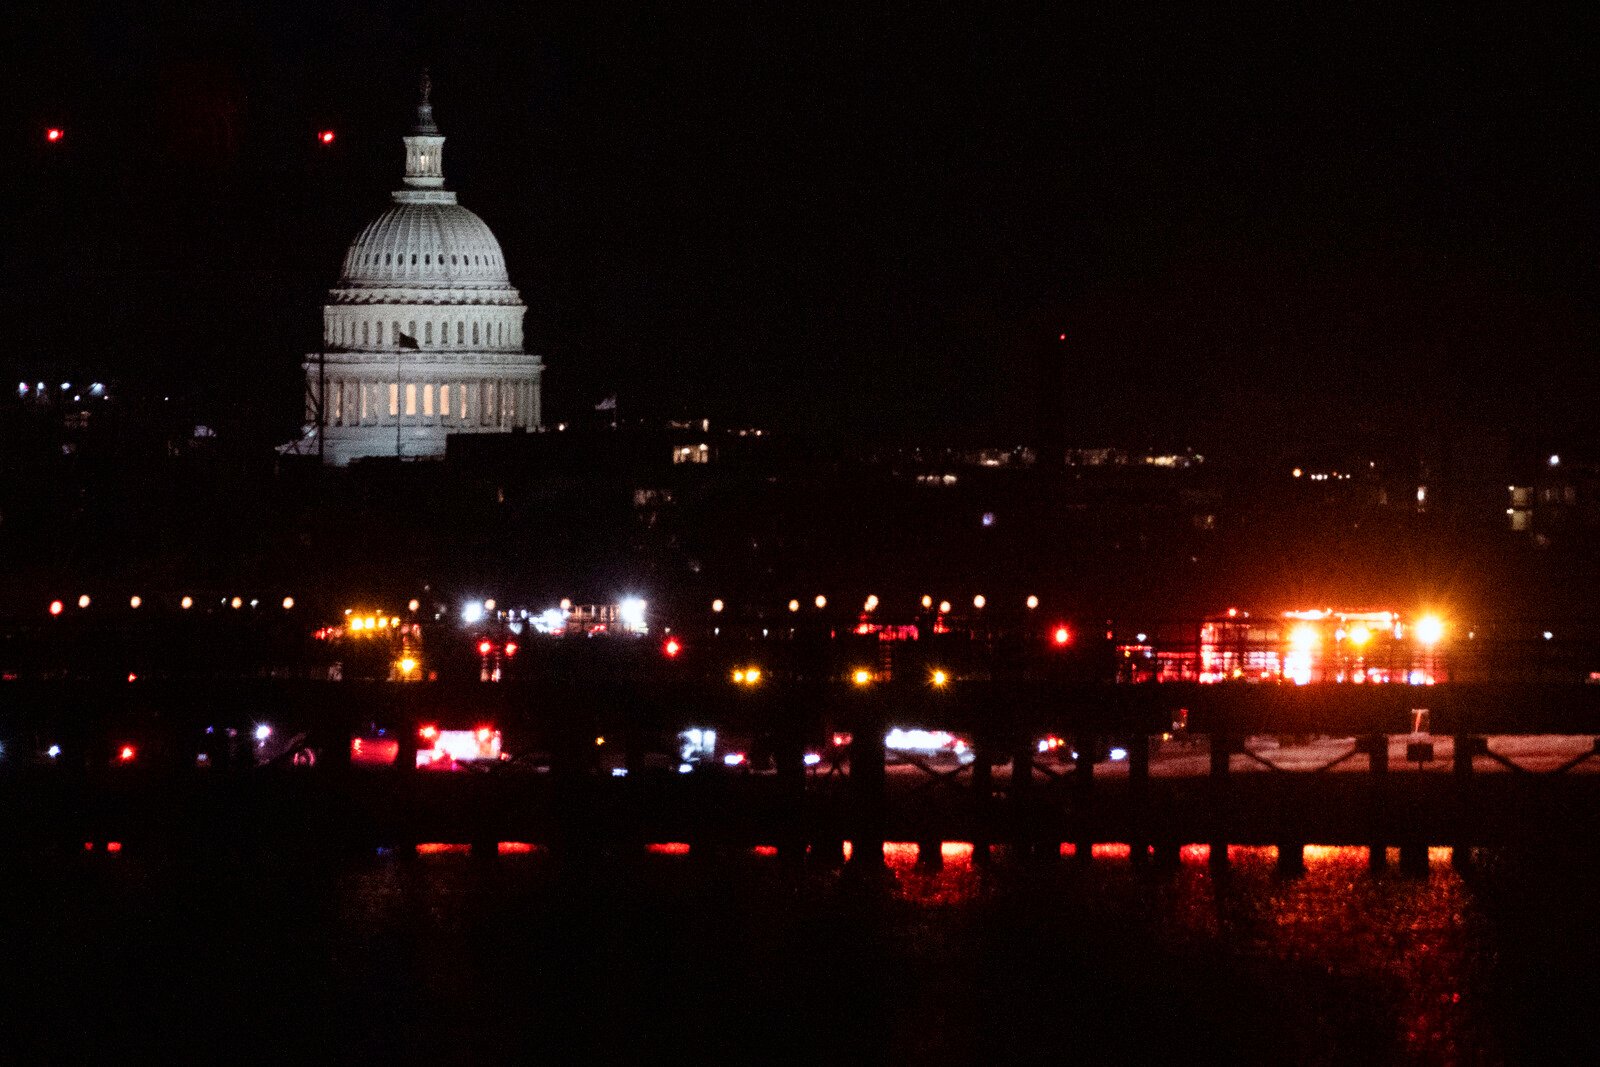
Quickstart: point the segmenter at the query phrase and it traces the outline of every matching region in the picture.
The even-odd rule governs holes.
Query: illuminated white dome
[[[296,448],[318,447],[333,464],[369,456],[442,456],[449,434],[539,429],[542,359],[523,350],[524,303],[509,279],[501,247],[484,220],[456,202],[456,194],[443,188],[442,137],[434,123],[426,76],[416,122],[405,141],[404,187],[392,193],[392,205],[361,231],[345,252],[340,277],[324,308],[324,350],[306,359],[311,435]]]

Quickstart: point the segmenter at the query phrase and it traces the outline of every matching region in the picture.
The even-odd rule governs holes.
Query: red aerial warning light
[[[120,762],[127,763],[131,763],[136,757],[136,748],[132,745],[123,745],[118,752],[118,758]]]
[[[333,143],[336,136],[334,131],[330,129],[323,129],[318,134],[318,141],[324,145]]]
[[[1062,341],[1066,341],[1066,334],[1063,332],[1058,335],[1058,340]]]
[[[424,740],[431,742],[435,741],[439,735],[439,730],[437,726],[429,724],[422,726],[419,730],[419,736]]]
[[[1053,637],[1053,641],[1058,646],[1064,646],[1070,643],[1071,639],[1071,633],[1068,627],[1064,626],[1059,626],[1054,630]]]
[[[682,644],[675,638],[668,638],[662,647],[663,654],[669,658],[676,658],[682,650]]]
[[[477,646],[480,654],[487,656],[493,650],[493,646],[491,642],[487,640],[483,640]]]
[[[64,131],[60,128],[52,127],[45,130],[45,138],[48,142],[53,143],[59,142],[64,136]]]

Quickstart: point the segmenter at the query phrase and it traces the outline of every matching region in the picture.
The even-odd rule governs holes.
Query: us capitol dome
[[[392,193],[392,205],[362,230],[344,255],[340,278],[324,307],[323,350],[306,357],[308,433],[292,450],[319,452],[327,463],[343,465],[362,457],[436,457],[444,455],[447,435],[539,429],[542,359],[523,351],[525,305],[509,279],[501,247],[487,225],[443,187],[442,152],[444,141],[433,118],[428,78],[424,75],[415,126],[405,138],[404,187]]]

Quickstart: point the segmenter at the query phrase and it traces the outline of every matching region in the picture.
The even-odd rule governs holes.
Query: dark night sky
[[[778,426],[888,433],[969,428],[1022,437],[1039,407],[1040,338],[1067,330],[1072,440],[1185,444],[1336,425],[1481,422],[1577,429],[1597,399],[1595,25],[1517,11],[1483,22],[1389,11],[1350,22],[1264,10],[1137,14],[1121,3],[1047,19],[897,3],[838,17],[772,5],[610,7],[466,3],[126,5],[13,4],[5,78],[11,219],[3,249],[9,376],[91,373],[233,405],[215,418],[282,427],[295,418],[297,364],[345,244],[395,188],[417,67],[432,65],[449,185],[495,229],[530,308],[528,335],[548,362],[547,415],[559,418],[618,391],[626,410],[701,413]],[[340,134],[331,151],[313,141],[324,124]],[[59,147],[41,141],[51,123],[69,131]]]

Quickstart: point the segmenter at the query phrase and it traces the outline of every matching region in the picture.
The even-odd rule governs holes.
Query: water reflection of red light
[[[690,844],[682,842],[668,842],[664,843],[651,843],[646,846],[646,851],[653,855],[665,855],[682,856],[690,854]]]

